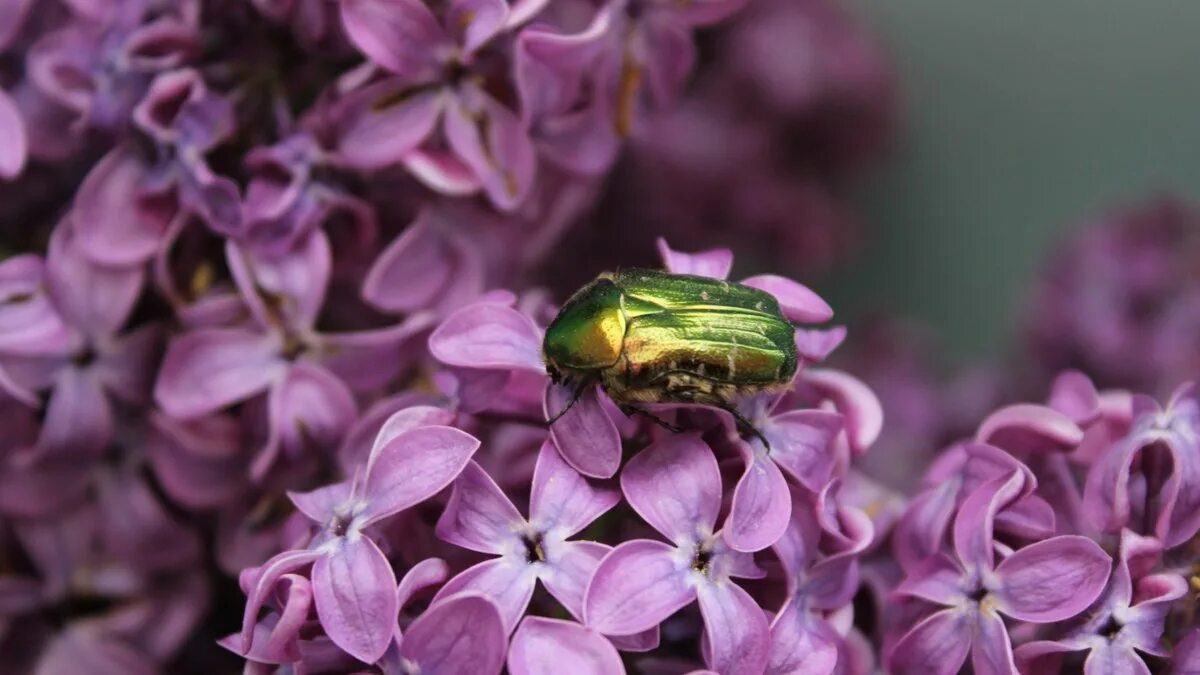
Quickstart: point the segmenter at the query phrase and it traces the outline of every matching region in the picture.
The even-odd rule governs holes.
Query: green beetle
[[[793,329],[773,295],[751,287],[712,278],[641,269],[630,269],[604,274],[578,291],[566,302],[545,332],[542,357],[553,382],[576,384],[576,398],[549,421],[555,421],[572,406],[587,384],[597,382],[626,413],[641,412],[638,403],[691,403],[714,406],[732,412],[737,420],[759,434],[734,407],[735,397],[789,387],[799,365]]]

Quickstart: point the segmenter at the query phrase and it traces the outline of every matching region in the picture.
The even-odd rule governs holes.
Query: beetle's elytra
[[[787,387],[796,373],[798,362],[793,327],[783,315],[776,299],[766,292],[735,283],[699,276],[671,274],[654,270],[630,269],[604,274],[578,291],[566,302],[546,331],[542,350],[547,370],[556,382],[599,383],[613,401],[628,409],[638,403],[695,403],[733,410],[733,397]]]

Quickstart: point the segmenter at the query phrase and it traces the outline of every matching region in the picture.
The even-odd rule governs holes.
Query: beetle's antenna
[[[659,426],[673,433],[680,433],[684,430],[677,426],[667,422],[656,415],[642,408],[631,405],[622,405],[621,410],[628,416],[636,414],[646,417]]]
[[[560,411],[547,420],[547,425],[552,425],[563,416],[572,408],[573,408],[580,399],[588,383],[588,379],[581,379],[575,390],[571,399],[567,405]]]
[[[730,413],[744,430],[749,432],[763,443],[765,449],[769,452],[771,448],[770,443],[762,432],[747,418],[739,411],[732,405],[724,409]]]

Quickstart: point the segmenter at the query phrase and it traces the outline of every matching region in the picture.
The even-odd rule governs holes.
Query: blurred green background
[[[903,99],[903,128],[892,158],[870,176],[856,197],[868,236],[859,263],[818,285],[845,319],[871,311],[907,312],[931,323],[951,358],[998,355],[1013,333],[1021,299],[1040,260],[1071,226],[1110,207],[1169,190],[1193,198],[1200,196],[1200,2],[1189,0],[1016,0],[1001,3],[955,0],[856,0],[857,10],[886,43],[897,66]]]

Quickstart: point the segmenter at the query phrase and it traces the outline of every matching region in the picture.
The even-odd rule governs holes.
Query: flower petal
[[[355,46],[376,63],[394,73],[410,78],[417,78],[433,72],[436,67],[436,55],[440,48],[449,46],[450,41],[430,9],[421,0],[345,0],[341,5],[342,22],[348,36]]]
[[[288,327],[304,329],[314,326],[326,296],[332,270],[332,249],[327,235],[322,230],[315,230],[298,243],[296,247],[281,254],[269,256],[257,254],[254,250],[238,246],[231,238],[226,244],[227,263],[243,297],[262,325],[269,326],[281,323]]]
[[[635,540],[625,542],[615,548],[599,563],[585,594],[584,605],[585,624],[605,634],[614,635],[630,635],[653,628],[676,611],[692,602],[697,595],[688,580],[686,567],[681,569],[676,560],[676,549],[666,544],[648,540]]]
[[[396,590],[398,608],[402,611],[415,594],[426,588],[440,584],[445,581],[449,573],[449,569],[445,561],[438,558],[428,558],[414,565],[401,579]]]
[[[943,554],[938,554],[929,558],[916,569],[909,572],[907,577],[893,592],[898,595],[908,596],[922,599],[932,603],[954,607],[964,597],[963,588],[964,583],[963,572],[953,561]]]
[[[317,559],[313,565],[312,582],[317,615],[326,633],[333,642],[354,657],[367,663],[374,663],[383,655],[393,634],[398,614],[395,576],[386,558],[373,541],[360,535],[345,537],[340,548]]]
[[[433,605],[409,626],[400,647],[400,652],[403,657],[416,663],[422,675],[499,675],[504,662],[507,637],[498,609],[492,601],[475,594],[462,594]]]
[[[502,557],[477,564],[463,571],[448,581],[434,597],[434,604],[462,592],[477,593],[491,600],[499,611],[506,635],[514,629],[527,608],[535,588],[538,575],[537,568],[521,559]]]
[[[107,399],[93,374],[74,367],[68,367],[60,371],[55,387],[48,402],[38,446],[49,454],[61,457],[69,457],[82,462],[94,461],[100,457],[114,437],[114,423],[113,414]]]
[[[510,307],[492,303],[480,302],[463,308],[448,317],[434,330],[429,339],[429,350],[434,357],[448,365],[467,368],[494,369],[522,369],[544,373],[541,355],[541,332],[527,316]]]
[[[404,232],[378,255],[363,282],[362,293],[366,301],[384,310],[395,312],[407,312],[435,307],[458,307],[483,292],[484,282],[481,265],[464,264],[466,258],[477,254],[472,246],[455,238],[441,228],[438,215],[433,210],[423,210]]]
[[[76,224],[81,250],[93,260],[102,264],[125,266],[143,262],[151,257],[159,247],[173,211],[155,207],[143,197],[142,186],[149,180],[148,169],[129,147],[118,146],[98,162],[86,176],[76,196],[75,212],[83,215]]]
[[[838,661],[838,645],[840,638],[828,623],[806,611],[794,599],[788,601],[775,617],[770,626],[770,647],[768,665],[766,671],[767,675],[819,675],[834,672]]]
[[[493,205],[502,211],[511,212],[523,203],[532,189],[536,168],[536,152],[528,132],[515,113],[480,89],[470,88],[465,90],[460,88],[458,97],[448,103],[444,119],[444,129],[447,141],[452,150],[477,176]]]
[[[1140,656],[1127,644],[1110,641],[1099,641],[1092,649],[1085,660],[1083,669],[1084,675],[1149,675],[1151,671]]]
[[[306,452],[328,452],[337,447],[346,432],[355,421],[358,411],[354,398],[344,382],[323,368],[312,363],[291,363],[282,376],[273,383],[268,395],[268,415],[269,435],[266,449],[251,466],[251,476],[256,480],[262,479],[270,469],[278,453],[291,457],[299,456]]]
[[[245,400],[267,389],[271,383],[286,371],[287,364],[279,355],[280,346],[273,336],[239,328],[208,328],[187,333],[173,340],[168,347],[154,390],[155,401],[169,415],[179,418],[193,418],[214,412],[228,405]]]
[[[316,523],[323,525],[329,522],[336,513],[338,508],[348,503],[353,493],[353,481],[348,480],[330,484],[306,492],[291,491],[287,493],[289,499],[299,511]]]
[[[775,464],[764,454],[755,453],[751,448],[749,461],[733,492],[731,507],[724,526],[724,538],[731,548],[745,552],[762,550],[774,544],[783,534],[791,514],[791,495],[783,475]]]
[[[579,675],[623,675],[625,670],[615,646],[599,633],[573,622],[533,616],[524,619],[514,635],[507,659],[508,669],[512,675],[555,675],[562,672],[564,664],[570,664],[570,671]]]
[[[574,535],[621,501],[620,492],[614,489],[595,486],[563,461],[553,441],[548,438],[540,448],[533,475],[530,499],[530,521],[533,526],[542,530],[554,528],[563,538]]]
[[[1175,647],[1171,656],[1171,675],[1191,675],[1200,671],[1200,627],[1192,630]]]
[[[982,611],[972,615],[977,624],[971,641],[972,670],[979,675],[1011,675],[1017,672],[1015,665],[1011,642],[1005,624],[999,615],[992,611]]]
[[[563,459],[575,469],[584,475],[594,478],[610,478],[616,473],[620,465],[622,448],[620,434],[615,424],[604,409],[598,386],[590,386],[584,390],[575,405],[550,426],[550,434]],[[573,395],[569,388],[548,383],[543,396],[543,412],[548,419],[565,409]]]
[[[865,383],[847,374],[838,371],[822,369],[811,369],[804,372],[801,377],[804,383],[813,387],[824,397],[833,402],[836,409],[843,416],[847,440],[853,452],[857,454],[863,452],[875,442],[883,428],[884,414],[880,401]]]
[[[348,165],[361,170],[376,170],[399,163],[411,152],[426,141],[434,131],[445,107],[445,97],[440,89],[432,88],[413,90],[408,83],[394,79],[388,79],[350,93],[337,109],[339,133],[336,157]],[[399,4],[408,4],[408,0],[399,0]],[[342,6],[351,6],[349,1]]]
[[[946,609],[928,616],[900,638],[891,651],[887,671],[895,675],[955,675],[965,662],[971,646],[971,633],[970,616],[953,609]]]
[[[539,573],[539,577],[546,588],[576,619],[582,619],[584,597],[587,586],[599,562],[612,549],[608,545],[587,541],[563,542],[554,548],[553,552],[548,551],[550,557]]]
[[[1070,618],[1085,610],[1104,591],[1113,561],[1093,540],[1075,535],[1064,535],[1039,542],[1018,550],[998,565],[995,572],[1001,583],[993,592],[999,611],[1019,620],[1042,623],[1058,621]]]
[[[770,645],[770,636],[766,615],[749,594],[738,585],[730,583],[705,583],[698,586],[697,593],[700,609],[705,625],[705,634],[707,641],[706,660],[710,668],[724,675],[755,675],[763,672],[768,660]]]
[[[455,480],[450,498],[436,525],[437,536],[443,540],[461,547],[484,553],[501,554],[506,548],[522,545],[519,533],[525,525],[524,519],[492,478],[475,462],[469,461]]]
[[[447,7],[446,25],[453,27],[457,33],[456,40],[465,54],[471,54],[500,31],[507,22],[509,8],[506,0],[451,0]]]
[[[988,416],[980,425],[975,439],[1016,453],[1068,451],[1076,447],[1083,439],[1083,431],[1070,417],[1047,406],[1028,404],[1016,404],[1002,408]]]
[[[0,87],[0,179],[13,179],[22,173],[25,165],[28,153],[28,140],[23,121],[19,111],[10,97]]]
[[[143,267],[107,267],[98,265],[86,258],[70,228],[60,225],[51,236],[46,264],[48,282],[57,307],[69,321],[91,337],[106,337],[115,332],[124,324],[140,294],[145,276]]]
[[[719,279],[726,279],[732,267],[733,261],[733,252],[727,248],[717,248],[695,253],[684,253],[671,249],[666,239],[660,237],[655,241],[660,256],[667,271],[673,274],[688,274]]]
[[[718,464],[710,448],[695,434],[676,434],[665,437],[646,448],[628,462],[620,477],[621,487],[629,503],[646,522],[672,541],[694,541],[699,531],[712,532],[715,528],[722,492]]]
[[[969,569],[980,569],[989,570],[993,567],[994,551],[994,524],[997,512],[1011,501],[1020,493],[1025,481],[1020,471],[1008,475],[995,478],[983,484],[971,492],[962,503],[955,518],[953,534],[954,548],[961,563]]]
[[[1065,415],[1081,426],[1085,426],[1096,420],[1101,415],[1101,403],[1100,396],[1090,378],[1078,371],[1068,371],[1062,373],[1055,378],[1048,403],[1051,408]]]
[[[456,428],[440,426],[427,426],[410,430],[399,435],[381,449],[368,469],[365,494],[368,504],[363,514],[368,524],[399,512],[434,495],[452,482],[460,473],[480,445],[479,440]]]
[[[246,605],[244,609],[240,648],[239,653],[246,653],[250,647],[254,629],[260,609],[274,591],[275,584],[287,573],[314,562],[322,553],[306,549],[304,550],[290,550],[277,554],[256,570],[253,583],[247,593]]]
[[[760,430],[771,443],[770,458],[802,485],[812,491],[819,491],[830,479],[835,460],[834,441],[843,428],[843,419],[840,414],[819,410],[793,410],[769,418]]]
[[[741,284],[765,291],[777,299],[785,316],[792,321],[800,323],[822,323],[833,318],[833,309],[814,292],[802,284],[780,276],[767,274],[755,276],[742,280]]]

